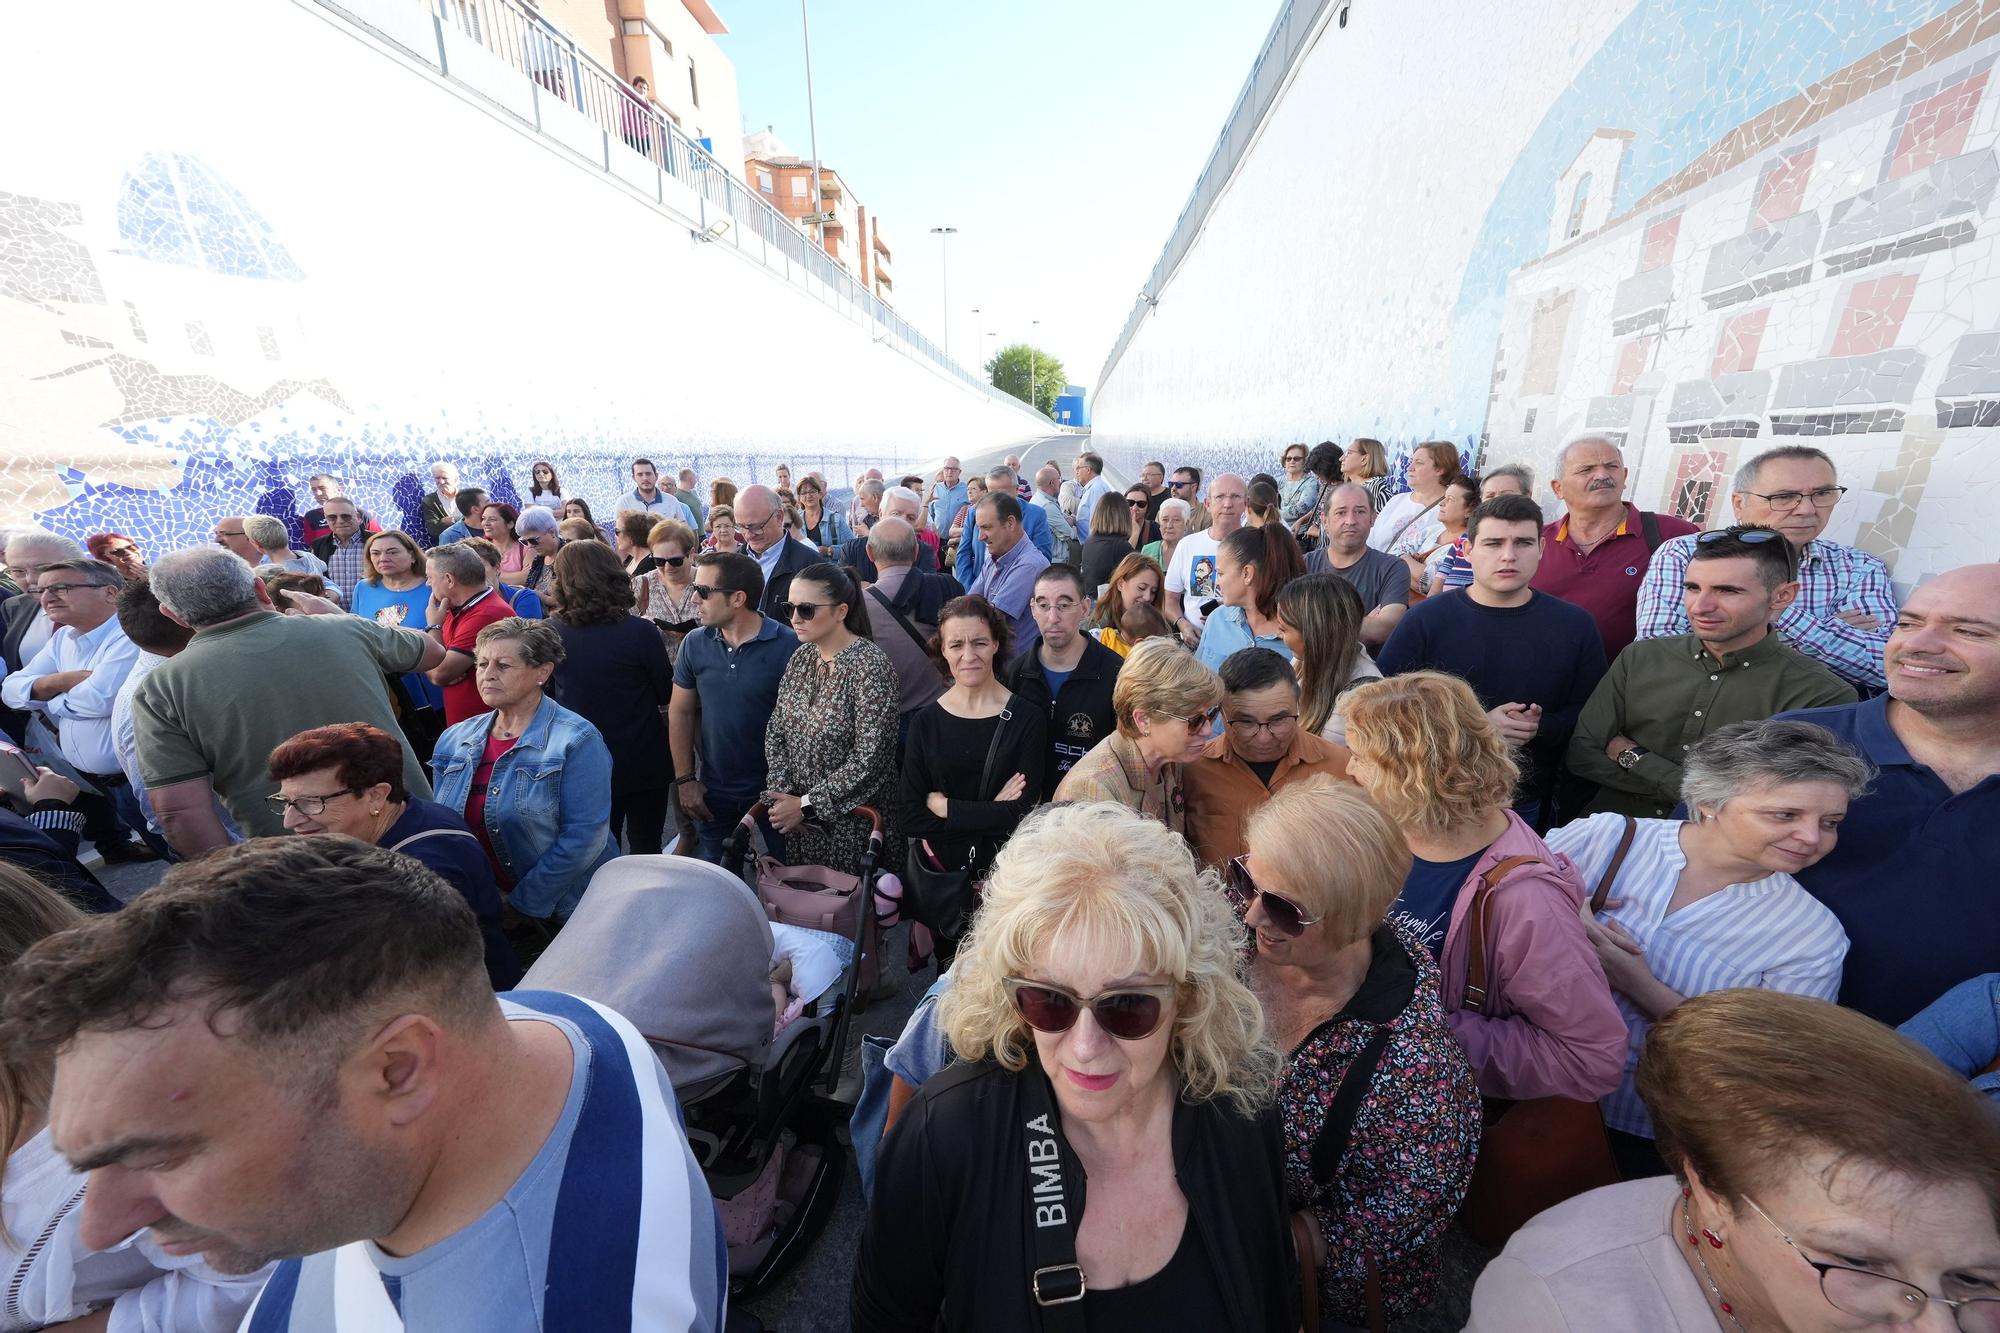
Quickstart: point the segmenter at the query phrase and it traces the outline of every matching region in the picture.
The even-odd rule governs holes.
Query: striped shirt
[[[566,1035],[574,1052],[570,1092],[561,1116],[538,1154],[500,1201],[464,1229],[413,1255],[397,1257],[364,1240],[280,1264],[244,1324],[242,1333],[564,1333],[626,1333],[695,1330],[711,1333],[723,1327],[727,1259],[715,1207],[689,1147],[668,1075],[637,1030],[610,1009],[571,995],[525,990],[501,997],[510,1021],[549,1021]]]
[[[1876,692],[1886,687],[1883,652],[1899,611],[1887,567],[1880,559],[1856,548],[1819,538],[1809,543],[1799,565],[1800,593],[1773,624],[1788,645],[1825,666],[1856,688]],[[1637,639],[1689,634],[1690,626],[1684,606],[1683,583],[1698,534],[1665,541],[1654,554],[1641,585],[1637,603]],[[1862,611],[1879,621],[1874,629],[1860,629],[1837,618],[1845,611]]]
[[[1727,988],[1752,987],[1835,1000],[1849,941],[1835,916],[1789,875],[1778,871],[1753,882],[1728,886],[1667,914],[1687,860],[1681,846],[1682,821],[1638,818],[1635,837],[1608,896],[1620,905],[1596,915],[1600,921],[1615,920],[1638,943],[1655,978],[1684,997]],[[1547,846],[1570,857],[1586,885],[1595,890],[1623,833],[1625,816],[1606,812],[1549,832]],[[1623,1081],[1601,1104],[1605,1120],[1612,1129],[1651,1138],[1650,1115],[1634,1089],[1633,1077],[1650,1019],[1621,993],[1613,996],[1628,1025],[1628,1048]]]

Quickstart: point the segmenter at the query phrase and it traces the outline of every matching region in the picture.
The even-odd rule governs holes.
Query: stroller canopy
[[[762,1069],[772,1045],[776,1013],[769,983],[774,940],[762,904],[746,884],[715,865],[679,856],[620,856],[598,869],[572,917],[525,976],[521,988],[563,991],[605,1004],[627,1017],[649,1040],[679,1090],[745,1066]]]

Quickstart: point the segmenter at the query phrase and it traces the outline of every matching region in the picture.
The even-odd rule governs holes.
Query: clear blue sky
[[[1237,0],[1199,5],[1155,0],[809,0],[819,156],[882,221],[899,312],[937,339],[944,315],[937,225],[960,228],[949,241],[950,348],[954,359],[979,364],[994,346],[1025,339],[1036,318],[1035,343],[1063,359],[1070,381],[1090,386],[1168,237],[1278,10],[1278,0]],[[799,0],[718,0],[717,10],[732,31],[718,41],[736,66],[745,133],[771,126],[795,153],[810,158]]]

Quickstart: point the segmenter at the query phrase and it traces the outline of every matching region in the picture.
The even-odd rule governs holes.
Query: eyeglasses
[[[809,623],[815,618],[820,610],[827,610],[838,604],[818,604],[806,602],[781,602],[774,605],[774,611],[781,620],[795,619]]]
[[[1298,721],[1301,715],[1294,712],[1281,714],[1266,720],[1259,720],[1248,718],[1235,718],[1227,720],[1227,724],[1236,734],[1247,737],[1263,732],[1274,734]]]
[[[1184,717],[1168,714],[1161,714],[1161,718],[1183,722],[1191,736],[1211,732],[1222,717],[1220,706],[1211,708],[1200,714]]]
[[[1879,1325],[1906,1325],[1917,1320],[1929,1304],[1936,1303],[1950,1308],[1961,1333],[1993,1333],[2000,1328],[2000,1297],[1950,1298],[1932,1295],[1918,1286],[1879,1274],[1842,1265],[1813,1261],[1775,1220],[1746,1195],[1745,1201],[1807,1265],[1818,1273],[1823,1297],[1835,1309]]]
[[[1033,611],[1044,614],[1052,613],[1059,614],[1067,614],[1077,609],[1081,604],[1077,599],[1064,597],[1052,602],[1044,598],[1034,599],[1030,604]]]
[[[1284,463],[1301,462],[1305,461],[1307,456],[1302,453],[1294,453],[1283,456]]]
[[[110,586],[85,583],[61,583],[63,584],[41,585],[36,588],[34,595],[38,597],[47,597],[53,594],[60,595],[67,594],[79,589],[86,589],[98,586]]]
[[[1246,857],[1238,856],[1228,863],[1225,876],[1225,891],[1231,899],[1246,911],[1253,899],[1261,900],[1265,917],[1272,928],[1289,937],[1300,937],[1306,928],[1322,920],[1323,916],[1308,917],[1295,901],[1258,886],[1246,865]]]
[[[1082,1010],[1088,1006],[1099,1028],[1117,1040],[1131,1042],[1142,1041],[1158,1029],[1164,1013],[1164,1003],[1175,991],[1172,985],[1143,986],[1103,991],[1088,1000],[1053,984],[1010,977],[1002,981],[1021,1016],[1035,1030],[1053,1035],[1068,1032],[1075,1024]]]
[[[349,788],[322,795],[307,795],[294,798],[287,798],[276,795],[267,798],[267,805],[281,817],[289,810],[296,810],[306,817],[317,817],[323,814],[328,802],[342,796],[360,794],[361,789]]]
[[[356,515],[349,513],[327,513],[325,517],[328,524],[349,523],[358,521]]]
[[[248,534],[243,530],[216,530],[213,535],[214,541],[218,544],[226,544],[226,539],[235,538],[245,538]]]
[[[1849,488],[1842,486],[1824,486],[1808,492],[1788,490],[1765,494],[1750,492],[1743,493],[1764,500],[1777,510],[1795,510],[1801,503],[1809,500],[1815,508],[1826,509],[1834,507]]]

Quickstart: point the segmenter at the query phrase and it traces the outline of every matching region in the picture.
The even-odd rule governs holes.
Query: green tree
[[[984,366],[992,386],[1027,403],[1045,415],[1051,415],[1055,398],[1068,382],[1062,362],[1048,353],[1025,343],[1017,343],[1000,349]],[[1029,387],[1032,372],[1032,395]]]

